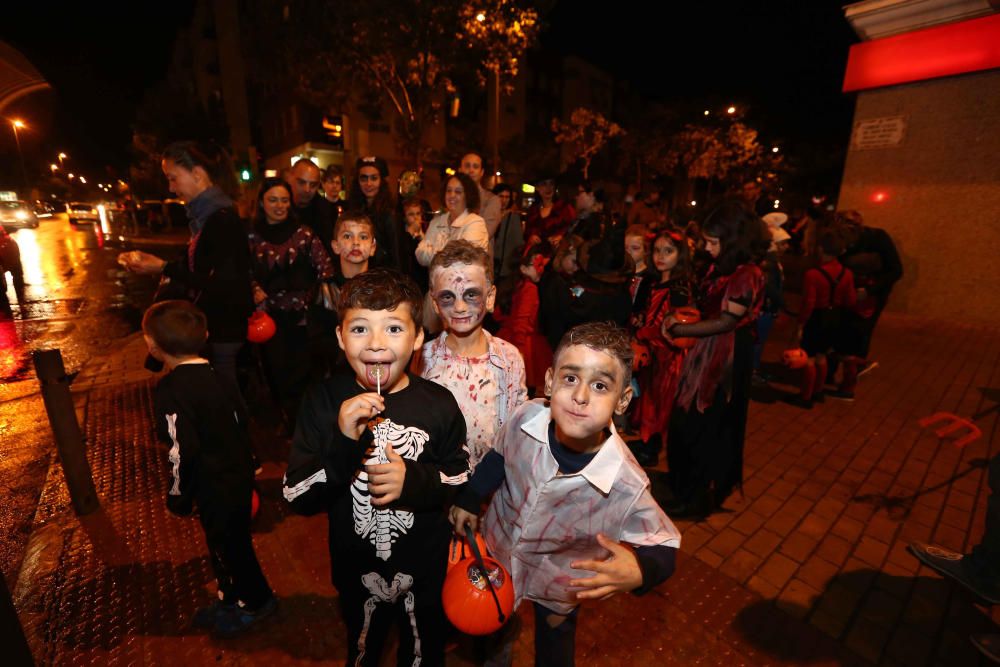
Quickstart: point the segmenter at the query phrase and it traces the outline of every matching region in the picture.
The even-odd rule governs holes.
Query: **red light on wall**
[[[994,15],[933,27],[856,44],[850,50],[843,86],[843,93],[966,73],[1000,67],[1000,15]]]
[[[888,194],[884,191],[876,191],[871,195],[871,200],[876,203],[883,203],[888,200]]]

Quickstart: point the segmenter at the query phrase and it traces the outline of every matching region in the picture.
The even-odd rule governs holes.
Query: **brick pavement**
[[[728,501],[726,511],[700,523],[678,522],[685,536],[677,575],[646,597],[620,596],[584,609],[578,637],[579,664],[734,665],[802,664],[983,665],[966,638],[970,632],[991,630],[1000,617],[918,564],[904,550],[909,540],[931,539],[962,550],[980,537],[987,491],[983,461],[996,451],[997,411],[977,421],[985,436],[961,451],[916,425],[917,418],[943,409],[968,416],[992,407],[979,388],[1000,386],[1000,337],[995,329],[888,315],[874,348],[881,367],[862,380],[855,404],[828,401],[808,412],[775,400],[775,391],[760,391],[749,419],[744,494]],[[91,365],[76,382],[103,512],[79,520],[72,515],[60,468],[50,469],[13,596],[39,664],[301,664],[344,660],[335,590],[329,585],[325,518],[292,516],[280,499],[281,462],[267,461],[261,483],[264,500],[254,537],[264,569],[283,602],[278,617],[256,634],[229,641],[215,641],[185,625],[192,610],[209,599],[211,577],[198,524],[169,516],[163,507],[165,451],[153,441],[149,416],[152,384],[141,367],[142,340],[133,336],[115,354]],[[521,633],[515,665],[533,664],[529,633]],[[764,359],[776,358],[786,337],[779,327]],[[449,665],[473,664],[463,647],[449,655]],[[521,609],[522,621],[530,628],[530,609]]]

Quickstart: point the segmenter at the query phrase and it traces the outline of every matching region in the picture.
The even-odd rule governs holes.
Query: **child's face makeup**
[[[719,237],[711,236],[707,234],[703,234],[703,238],[705,243],[705,249],[711,257],[718,258],[721,251],[721,243]]]
[[[645,240],[638,236],[628,236],[625,240],[625,249],[632,259],[635,265],[637,266],[645,262]]]
[[[406,371],[412,355],[423,344],[423,329],[414,323],[409,303],[401,303],[393,310],[371,310],[360,308],[347,309],[337,331],[338,342],[356,376],[358,382],[370,392],[380,388],[382,393],[391,393],[408,386]]]
[[[653,252],[653,262],[656,269],[660,272],[669,271],[676,267],[679,257],[677,248],[672,240],[665,237],[661,237],[655,242]]]
[[[473,333],[481,327],[486,314],[493,309],[496,289],[487,280],[483,266],[462,263],[440,268],[435,268],[431,276],[431,293],[435,311],[441,319],[445,329],[452,334],[461,336]]]
[[[347,262],[354,264],[362,264],[368,261],[375,253],[375,240],[368,225],[353,221],[347,221],[341,224],[337,235],[332,244],[334,252]]]
[[[570,345],[560,352],[553,367],[547,370],[545,382],[546,393],[550,398],[550,408],[560,442],[577,451],[589,451],[603,443],[604,430],[609,428],[613,414],[623,414],[631,398],[632,388],[624,386],[624,369],[620,361],[606,352],[593,349],[584,345]]]

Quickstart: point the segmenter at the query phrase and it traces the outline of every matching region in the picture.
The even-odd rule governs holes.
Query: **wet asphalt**
[[[9,313],[0,308],[0,499],[0,570],[11,584],[16,578],[39,496],[55,448],[31,359],[33,349],[60,349],[68,372],[76,373],[91,359],[106,353],[119,341],[139,329],[143,309],[150,303],[155,287],[154,279],[127,274],[115,263],[119,251],[139,247],[168,257],[182,250],[179,235],[154,237],[150,248],[142,239],[126,234],[112,218],[103,226],[93,224],[71,225],[64,214],[42,219],[39,227],[10,233],[19,245],[26,287],[20,301],[8,277]]]

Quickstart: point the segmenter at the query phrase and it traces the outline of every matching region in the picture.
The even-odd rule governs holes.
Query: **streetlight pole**
[[[500,85],[499,68],[493,68],[494,90],[494,108],[493,139],[492,143],[493,155],[493,172],[498,175],[501,171],[500,167],[499,148],[500,118],[500,111],[501,107],[500,100]],[[498,182],[499,178],[495,176],[494,183]]]
[[[22,151],[20,146],[18,130],[27,127],[21,119],[14,119],[10,121],[14,135],[20,162],[20,163],[24,185],[26,192],[22,194],[26,197],[30,194],[26,191],[29,190],[27,174]]]

